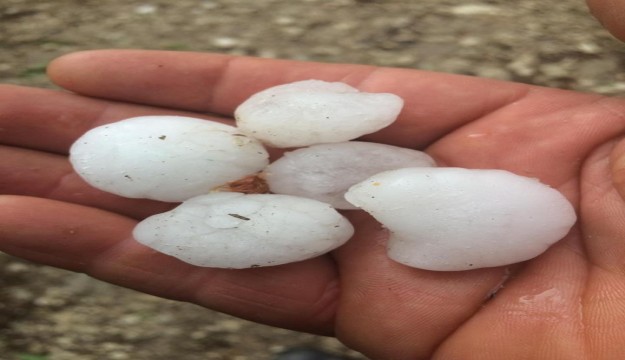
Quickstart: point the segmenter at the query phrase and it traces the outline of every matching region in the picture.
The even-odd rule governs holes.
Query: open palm
[[[99,51],[69,55],[51,64],[50,75],[60,86],[79,94],[9,86],[0,87],[0,191],[8,195],[0,196],[0,250],[30,260],[90,274],[96,278],[160,296],[187,301],[263,323],[306,331],[334,335],[356,350],[378,359],[625,359],[625,203],[619,193],[625,194],[625,146],[618,144],[625,129],[625,100],[476,78],[409,70],[268,60],[205,54],[137,51]],[[169,204],[120,198],[88,187],[73,173],[65,156],[72,142],[91,127],[133,116],[148,114],[179,114],[228,121],[235,107],[253,93],[268,86],[310,78],[346,82],[364,91],[396,93],[405,99],[406,107],[396,123],[365,140],[427,150],[443,166],[504,169],[539,179],[561,191],[576,207],[580,220],[568,236],[536,259],[514,266],[458,272],[433,272],[409,268],[389,260],[385,254],[386,232],[370,216],[356,211],[348,214],[358,231],[348,244],[329,255],[307,261],[270,268],[227,270],[195,267],[142,246],[131,239],[131,230],[138,220],[173,207]]]

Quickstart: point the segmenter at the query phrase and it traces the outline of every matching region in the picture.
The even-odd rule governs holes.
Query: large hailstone
[[[315,80],[306,80],[269,88],[253,95],[238,107],[235,112],[237,126],[244,132],[271,146],[282,148],[307,146],[311,144],[347,141],[380,130],[395,121],[403,106],[403,100],[396,95],[388,93],[370,93],[362,92],[344,83]]]
[[[503,170],[474,170],[455,168],[407,168],[380,173],[350,188],[346,195],[347,200],[368,212],[389,229],[391,233],[388,245],[388,253],[391,258],[406,265],[423,269],[450,271],[499,266],[519,262],[535,257],[566,235],[576,220],[575,210],[561,193],[535,179],[519,176]]]
[[[173,210],[147,218],[137,225],[133,233],[137,241],[158,251],[170,255],[197,266],[224,268],[243,268],[278,265],[307,259],[320,255],[336,248],[344,243],[352,236],[354,229],[348,221],[329,205],[314,200],[285,195],[268,194],[212,193],[189,199]]]
[[[131,198],[145,198],[173,202],[179,202],[198,195],[207,193],[213,188],[260,171],[268,164],[268,154],[260,142],[243,134],[233,127],[205,120],[178,116],[144,116],[124,120],[95,128],[87,132],[74,143],[70,150],[70,160],[76,172],[89,184],[104,191]]]
[[[373,175],[387,170],[410,167],[428,167],[435,166],[435,161],[424,152],[382,144],[355,141],[336,143],[320,144],[288,152],[281,158],[269,165],[262,173],[272,193],[293,195],[311,198],[328,203],[339,209],[358,209],[344,199],[344,195],[349,187]]]

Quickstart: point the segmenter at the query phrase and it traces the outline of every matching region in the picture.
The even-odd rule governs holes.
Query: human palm
[[[625,204],[618,191],[625,195],[625,146],[618,142],[625,129],[625,100],[476,78],[409,70],[268,60],[203,54],[137,51],[102,51],[74,54],[52,63],[50,75],[62,87],[88,97],[62,92],[7,86],[0,87],[0,140],[1,144],[0,188],[4,196],[0,196],[0,250],[33,261],[87,273],[99,279],[160,296],[187,301],[256,321],[294,329],[332,335],[374,359],[625,359]],[[242,270],[198,268],[134,243],[130,232],[138,220],[173,207],[156,201],[125,199],[90,188],[72,172],[65,154],[73,141],[91,127],[137,115],[154,114],[178,114],[227,121],[236,106],[254,92],[273,85],[311,78],[346,82],[368,92],[393,92],[406,100],[405,108],[397,122],[365,140],[427,150],[443,166],[504,169],[526,176],[535,177],[561,191],[575,206],[580,220],[567,237],[535,259],[517,265],[460,272],[434,272],[404,267],[385,256],[386,231],[367,214],[347,212],[357,230],[353,239],[331,254],[295,264]]]

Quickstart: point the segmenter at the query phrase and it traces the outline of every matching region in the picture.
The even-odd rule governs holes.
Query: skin
[[[36,262],[86,273],[98,279],[163,297],[190,302],[265,324],[335,336],[347,345],[375,359],[625,359],[625,141],[625,100],[621,99],[483,79],[410,70],[272,60],[189,53],[110,50],[78,53],[63,57],[50,64],[49,76],[68,92],[0,85],[0,190],[0,251]],[[268,268],[232,270],[197,268],[151,250],[131,240],[131,229],[142,218],[171,208],[170,204],[121,198],[91,189],[72,172],[66,157],[70,144],[88,128],[142,114],[177,114],[229,121],[235,107],[254,92],[270,86],[310,78],[346,82],[364,91],[396,93],[407,101],[399,121],[365,140],[426,150],[443,165],[473,168],[498,168],[537,178],[562,192],[576,208],[579,220],[568,236],[539,257],[515,266],[456,272],[433,272],[405,267],[388,259],[385,254],[386,233],[370,216],[356,211],[348,214],[358,231],[352,240],[333,253],[304,262]],[[599,2],[590,2],[595,14],[600,15]]]
[[[604,27],[610,31],[613,35],[621,40],[625,40],[625,0],[588,0],[586,1],[591,12],[601,23]]]

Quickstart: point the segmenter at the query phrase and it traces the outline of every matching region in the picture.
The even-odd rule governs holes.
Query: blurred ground
[[[331,62],[350,62],[416,68],[473,75],[615,95],[625,94],[625,46],[612,39],[588,14],[582,0],[563,0],[548,3],[538,0],[483,0],[479,2],[456,0],[332,0],[213,0],[144,1],[124,0],[0,0],[0,82],[53,88],[45,76],[45,65],[56,56],[78,50],[101,48],[140,48],[216,52]],[[159,299],[99,282],[81,275],[34,265],[0,254],[0,360],[121,360],[270,359],[285,347],[309,345],[357,359],[363,358],[332,339],[265,327],[188,305]]]

